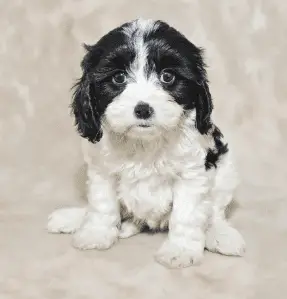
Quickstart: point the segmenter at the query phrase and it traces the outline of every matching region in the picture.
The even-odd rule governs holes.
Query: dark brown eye
[[[160,81],[166,85],[172,85],[174,83],[175,79],[175,75],[170,72],[166,71],[163,71],[160,76]]]
[[[121,85],[125,83],[127,79],[126,74],[122,72],[118,72],[120,73],[116,73],[113,77],[112,80],[114,84],[119,85]]]

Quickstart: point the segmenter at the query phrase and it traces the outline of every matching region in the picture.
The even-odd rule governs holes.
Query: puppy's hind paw
[[[214,224],[207,232],[206,237],[206,249],[212,252],[216,252],[224,255],[237,256],[244,256],[246,249],[246,245],[244,240],[242,236],[236,229],[232,227],[225,221],[223,221]]]
[[[119,238],[123,239],[132,237],[133,236],[139,233],[140,233],[140,229],[137,225],[132,222],[126,221],[124,221],[121,225],[120,233],[119,234]]]
[[[73,233],[79,228],[86,212],[86,208],[64,208],[56,210],[49,215],[48,220],[47,229],[49,233],[67,233],[65,234]]]
[[[83,250],[88,250],[92,249],[103,250],[109,249],[113,244],[117,242],[118,238],[118,230],[116,227],[110,228],[97,228],[92,227],[88,228],[81,228],[73,235],[73,239],[72,243],[74,247]]]

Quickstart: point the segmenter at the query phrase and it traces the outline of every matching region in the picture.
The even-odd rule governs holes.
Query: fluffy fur
[[[78,131],[83,138],[83,148],[85,159],[88,165],[88,208],[60,209],[49,216],[48,231],[55,233],[73,233],[73,245],[81,249],[108,249],[120,238],[127,238],[140,232],[145,228],[155,231],[168,229],[167,239],[156,254],[156,260],[169,267],[184,267],[200,262],[206,249],[228,255],[242,255],[245,249],[243,238],[225,219],[225,209],[231,201],[238,182],[237,175],[232,162],[231,154],[218,127],[214,126],[211,116],[213,107],[201,50],[191,43],[179,32],[164,22],[139,19],[123,25],[113,30],[103,37],[93,46],[85,46],[87,52],[82,62],[83,75],[75,87],[72,108]]]

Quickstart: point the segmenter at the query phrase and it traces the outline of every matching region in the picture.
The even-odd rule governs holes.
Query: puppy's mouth
[[[135,131],[139,133],[142,132],[146,132],[146,133],[154,130],[155,128],[156,127],[152,124],[148,123],[138,123],[140,124],[135,124],[131,126],[128,128],[128,132],[133,131]]]
[[[158,127],[158,126],[152,123],[137,123],[139,124],[135,124],[130,127],[129,128],[126,133],[129,137],[139,139],[143,139],[150,140],[151,138],[155,138],[161,135],[161,131]]]

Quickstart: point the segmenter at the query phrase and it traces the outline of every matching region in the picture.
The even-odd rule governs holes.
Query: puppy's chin
[[[136,125],[129,128],[126,133],[126,136],[131,139],[144,140],[153,140],[162,136],[162,132],[159,128],[154,125],[146,126]]]

